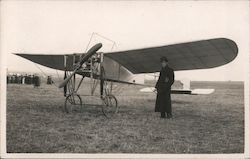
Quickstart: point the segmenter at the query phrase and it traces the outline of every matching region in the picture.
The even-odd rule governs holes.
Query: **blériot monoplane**
[[[100,83],[100,98],[103,102],[102,106],[102,110],[105,116],[109,117],[118,112],[118,103],[116,98],[112,93],[112,86],[107,86],[108,82],[114,82],[132,84],[138,84],[136,77],[137,74],[143,74],[159,72],[161,68],[159,59],[163,56],[167,57],[169,61],[169,65],[176,71],[186,70],[205,69],[212,68],[224,65],[234,60],[238,53],[238,48],[235,42],[229,39],[223,38],[214,38],[216,39],[211,39],[189,42],[163,46],[146,48],[131,50],[102,53],[97,51],[102,47],[101,43],[96,44],[85,53],[63,54],[59,55],[45,54],[38,54],[16,53],[15,54],[38,64],[54,69],[64,71],[64,80],[59,86],[59,88],[64,88],[64,94],[66,98],[65,103],[65,108],[66,112],[71,112],[73,107],[79,106],[81,111],[82,105],[82,97],[77,93],[85,77],[86,77],[96,80],[91,84],[93,85],[91,93],[93,96],[93,90],[94,92],[97,79]],[[172,93],[191,93],[191,90],[172,90]],[[76,84],[76,74],[81,75],[81,80]]]

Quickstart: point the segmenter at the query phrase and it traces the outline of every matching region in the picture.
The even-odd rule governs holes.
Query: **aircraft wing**
[[[150,73],[159,72],[161,68],[160,61],[160,57],[165,56],[169,59],[169,64],[175,71],[182,70],[204,69],[211,68],[223,65],[228,63],[236,57],[238,53],[238,48],[235,42],[229,39],[221,38],[213,39],[190,42],[171,45],[131,50],[108,53],[104,53],[104,57],[111,59],[115,61],[120,65],[124,67],[131,72],[135,74],[144,73]],[[74,54],[64,55],[24,54],[15,53],[20,56],[34,62],[50,68],[61,70],[73,71],[73,58],[78,58],[79,60],[81,54],[77,53],[75,57]],[[67,60],[64,60],[66,56]]]
[[[31,61],[38,64],[54,69],[61,70],[66,70],[70,71],[74,70],[73,67],[73,58],[74,58],[73,54],[64,55],[60,54],[56,55],[46,54],[31,54],[15,53],[15,54]],[[76,54],[79,60],[80,55],[83,55],[78,53],[79,54]],[[65,57],[67,57],[67,60],[65,60]],[[66,65],[66,69],[65,67]]]
[[[147,48],[132,50],[107,53],[104,55],[116,61],[130,71],[135,74],[144,73],[150,73],[159,72],[161,68],[160,61],[160,57],[165,56],[169,59],[169,65],[176,71],[183,70],[204,69],[211,68],[223,65],[228,63],[236,57],[238,52],[238,48],[235,42],[229,39],[223,38],[216,38],[218,39],[213,39],[197,41],[164,46]]]

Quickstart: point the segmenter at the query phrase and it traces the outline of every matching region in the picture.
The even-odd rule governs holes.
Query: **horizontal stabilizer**
[[[171,94],[183,94],[198,95],[203,95],[210,94],[214,92],[214,89],[195,89],[191,90],[177,89],[172,89],[171,92]],[[154,87],[147,87],[140,89],[140,92],[149,93],[156,92]]]
[[[192,89],[192,94],[205,94],[203,95],[207,94],[210,94],[214,92],[214,89],[194,89],[193,91]]]
[[[171,94],[192,94],[192,91],[190,90],[178,89],[174,89],[176,90],[171,90]]]
[[[141,92],[149,93],[154,92],[155,88],[153,87],[147,87],[140,89],[140,93]]]
[[[171,92],[171,94],[190,94],[193,92],[190,90],[176,89],[172,89]],[[149,93],[156,92],[156,89],[153,87],[146,87],[141,89],[140,88],[140,92]]]

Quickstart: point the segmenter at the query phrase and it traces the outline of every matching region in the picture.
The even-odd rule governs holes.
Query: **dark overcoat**
[[[174,73],[173,69],[167,66],[163,68],[162,68],[160,72],[160,75],[155,87],[157,90],[157,95],[155,108],[155,112],[165,112],[170,113],[172,112],[171,99],[171,87],[174,82]]]

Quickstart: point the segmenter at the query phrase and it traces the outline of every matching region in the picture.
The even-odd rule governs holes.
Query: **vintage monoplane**
[[[151,73],[159,72],[161,68],[159,60],[163,55],[169,59],[169,65],[176,71],[184,70],[205,69],[212,68],[224,65],[232,61],[238,55],[238,48],[235,42],[229,39],[223,38],[216,38],[214,39],[210,39],[177,44],[155,47],[131,50],[111,52],[105,53],[97,52],[102,46],[101,42],[95,45],[85,53],[69,54],[59,55],[31,54],[15,53],[15,54],[31,61],[53,69],[65,71],[64,80],[59,86],[59,88],[64,88],[64,94],[66,98],[65,103],[65,108],[66,112],[69,112],[78,106],[81,111],[82,107],[82,100],[79,94],[77,93],[81,85],[84,78],[87,77],[94,79],[92,83],[93,87],[91,94],[93,95],[96,85],[98,79],[100,82],[100,96],[99,96],[103,103],[102,108],[103,113],[108,117],[116,113],[118,109],[116,97],[112,93],[112,85],[108,87],[108,82],[115,82],[131,84],[138,84],[136,76],[138,74]],[[172,90],[172,93],[190,93],[190,90]],[[81,80],[76,83],[76,74],[81,75]]]

